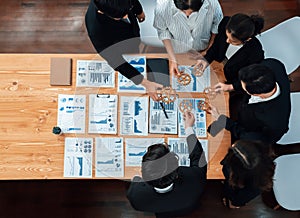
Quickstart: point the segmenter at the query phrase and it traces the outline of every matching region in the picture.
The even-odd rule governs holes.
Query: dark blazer
[[[276,81],[280,88],[280,95],[271,100],[264,102],[249,104],[248,105],[249,95],[245,95],[238,113],[238,120],[234,121],[222,114],[212,125],[224,124],[226,129],[230,131],[236,139],[251,139],[262,140],[268,143],[272,144],[278,141],[288,130],[289,120],[291,108],[290,95],[290,84],[284,65],[280,61],[270,58],[261,62],[263,64],[271,69],[275,74]]]
[[[135,16],[143,12],[142,7],[138,0],[133,0],[133,7],[128,16],[130,23],[126,22],[123,20],[115,20],[103,14],[97,13],[98,9],[96,7],[93,0],[91,0],[85,16],[85,22],[88,34],[91,41],[93,45],[96,50],[109,64],[112,67],[126,77],[132,80],[135,84],[139,84],[143,80],[143,76],[122,57],[122,54],[135,53],[139,53],[140,36],[138,22]]]
[[[201,144],[200,143],[194,134],[188,136],[187,141],[190,153],[190,167],[178,167],[179,178],[175,180],[173,190],[166,193],[158,193],[149,185],[139,177],[134,177],[127,192],[127,196],[133,208],[140,211],[144,211],[156,213],[160,215],[174,216],[183,215],[192,211],[197,206],[199,198],[203,191],[206,180],[207,165]]]
[[[264,58],[264,52],[261,44],[256,37],[252,37],[252,39],[244,43],[244,45],[228,60],[224,66],[224,72],[227,83],[232,84],[235,90],[238,91],[242,89],[239,81],[238,80],[238,71],[244,67],[252,64],[261,62]],[[226,57],[226,52],[229,45],[226,41],[227,40],[226,31],[226,26],[230,18],[231,17],[225,16],[220,23],[218,27],[218,33],[216,36],[212,45],[208,50],[204,58],[210,63],[215,60],[215,61],[222,62]]]

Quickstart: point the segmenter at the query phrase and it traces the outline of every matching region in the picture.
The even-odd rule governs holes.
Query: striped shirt
[[[172,42],[174,52],[184,52],[188,50],[193,49],[200,51],[206,49],[208,45],[212,33],[217,34],[218,32],[218,26],[223,17],[222,10],[218,0],[205,0],[202,6],[198,12],[193,12],[188,18],[184,13],[176,7],[173,0],[157,0],[157,4],[156,4],[154,21],[153,26],[157,29],[159,40],[169,39],[173,39]]]

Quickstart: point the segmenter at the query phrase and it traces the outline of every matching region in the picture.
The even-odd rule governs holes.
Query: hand
[[[196,68],[201,71],[204,72],[205,70],[209,65],[209,63],[204,59],[198,59],[194,67],[195,68]]]
[[[226,92],[227,91],[233,91],[234,89],[232,84],[227,84],[220,82],[218,83],[214,86],[216,92],[218,93],[222,91]]]
[[[185,128],[192,127],[194,125],[195,121],[195,117],[193,113],[189,111],[185,111],[183,115],[183,119],[185,124]]]
[[[175,76],[176,76],[176,77],[180,75],[180,73],[178,69],[178,65],[176,61],[170,61],[170,68],[169,66],[170,75]]]
[[[160,88],[163,88],[163,85],[153,82],[150,81],[146,79],[143,79],[142,83],[140,84],[143,85],[146,89],[146,90],[149,95],[154,101],[158,101],[159,100],[157,94],[156,90]]]
[[[209,108],[207,108],[206,112],[210,113],[215,120],[217,120],[219,118],[220,114],[217,108],[214,106],[210,104],[209,103]]]
[[[137,18],[140,23],[145,21],[145,17],[144,10],[141,14],[137,15]]]

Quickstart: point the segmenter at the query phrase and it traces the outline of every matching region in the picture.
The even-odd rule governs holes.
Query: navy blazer
[[[112,67],[126,77],[132,80],[135,84],[139,84],[143,81],[143,76],[122,57],[122,54],[138,53],[139,51],[140,38],[139,27],[136,15],[141,14],[143,11],[141,4],[138,0],[133,0],[133,7],[128,14],[128,18],[130,23],[123,20],[116,20],[105,15],[97,12],[98,10],[93,0],[91,0],[85,16],[85,22],[88,34],[91,41],[93,45],[96,50],[109,64]]]
[[[261,62],[264,58],[264,52],[262,46],[260,42],[256,37],[252,37],[252,39],[244,43],[244,45],[228,60],[224,66],[224,74],[228,84],[232,84],[235,90],[238,91],[242,89],[241,85],[238,79],[238,71],[244,67],[252,64]],[[222,62],[226,57],[226,52],[229,45],[226,41],[227,40],[226,31],[226,26],[230,18],[231,17],[225,16],[220,23],[218,27],[218,33],[216,36],[212,45],[208,50],[204,58],[210,63],[213,61]]]
[[[141,177],[134,177],[127,192],[127,197],[135,210],[151,212],[171,217],[185,214],[190,212],[197,207],[199,198],[203,192],[205,183],[206,181],[207,165],[201,144],[196,137],[194,133],[186,138],[187,139],[190,155],[190,167],[179,167],[178,169],[179,179],[175,180],[173,190],[166,193],[157,193],[150,185],[143,181]]]

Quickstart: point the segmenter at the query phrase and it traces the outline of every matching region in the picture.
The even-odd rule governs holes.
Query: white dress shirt
[[[222,10],[218,0],[205,0],[202,6],[198,12],[193,12],[188,18],[181,10],[177,9],[173,1],[174,0],[157,0],[157,4],[156,4],[154,21],[153,26],[157,29],[159,40],[169,39],[173,39],[172,42],[173,48],[175,53],[182,52],[186,52],[187,50],[194,49],[198,51],[206,49],[208,45],[212,33],[217,35],[218,31],[218,26],[223,17]]]

